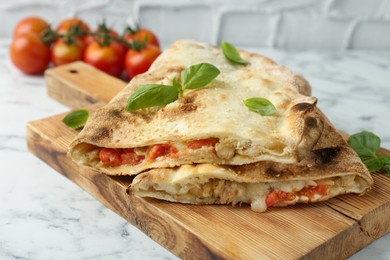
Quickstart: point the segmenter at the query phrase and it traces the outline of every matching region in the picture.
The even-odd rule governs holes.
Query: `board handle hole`
[[[79,72],[77,70],[73,69],[69,70],[69,72],[73,74],[77,74]]]

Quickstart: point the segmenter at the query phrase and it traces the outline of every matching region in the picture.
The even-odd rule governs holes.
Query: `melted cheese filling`
[[[344,193],[359,193],[364,192],[365,180],[359,176],[355,175],[335,177],[318,180],[301,180],[274,182],[252,183],[240,183],[228,180],[214,179],[207,179],[202,182],[198,179],[187,180],[185,184],[173,184],[153,183],[142,188],[135,193],[138,195],[160,198],[162,193],[165,199],[184,203],[207,204],[230,204],[235,205],[239,203],[243,203],[250,204],[253,211],[259,212],[263,212],[267,210],[267,206],[266,202],[267,196],[271,191],[282,191],[288,193],[292,193],[296,195],[292,200],[284,201],[280,201],[272,206],[284,206],[301,202],[305,203],[310,202],[314,202],[328,199]],[[307,187],[315,187],[318,185],[328,185],[327,193],[323,195],[315,194],[310,198],[298,192]]]

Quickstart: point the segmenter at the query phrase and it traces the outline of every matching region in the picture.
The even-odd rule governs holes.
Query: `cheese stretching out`
[[[199,204],[250,204],[254,211],[263,211],[272,206],[284,206],[301,202],[313,202],[325,200],[344,193],[364,194],[374,184],[370,174],[355,152],[351,149],[325,116],[316,106],[317,98],[310,96],[310,86],[304,78],[263,56],[239,50],[242,58],[250,62],[246,65],[232,63],[226,59],[221,49],[211,45],[192,41],[179,41],[163,52],[147,72],[132,79],[128,86],[106,105],[93,113],[83,129],[70,146],[68,154],[76,162],[110,175],[137,175],[129,188],[129,192],[139,196],[152,197],[177,202]],[[185,90],[184,95],[162,107],[153,107],[129,112],[125,110],[128,98],[141,86],[146,84],[173,85],[174,79],[181,80],[181,72],[196,64],[209,63],[218,68],[220,74],[204,88]],[[274,114],[266,116],[253,112],[244,103],[244,99],[261,98],[271,102],[276,109]]]

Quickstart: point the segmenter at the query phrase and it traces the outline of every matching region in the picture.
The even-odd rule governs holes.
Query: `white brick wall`
[[[92,27],[104,18],[108,24],[121,32],[126,24],[136,21],[156,32],[163,46],[166,46],[177,39],[190,38],[217,44],[223,39],[237,45],[245,47],[272,47],[291,50],[307,49],[307,48],[336,50],[341,49],[357,49],[390,50],[390,0],[209,0],[84,0],[13,0],[0,2],[0,22],[3,26],[0,32],[0,37],[10,37],[14,26],[22,18],[31,15],[41,16],[50,22],[55,26],[61,19],[76,15],[83,19]]]

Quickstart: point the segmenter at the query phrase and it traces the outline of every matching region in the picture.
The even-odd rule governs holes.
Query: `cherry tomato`
[[[202,139],[190,141],[187,145],[188,148],[191,149],[198,149],[203,147],[204,146],[213,146],[220,140],[216,138],[208,138],[206,139]]]
[[[125,56],[127,51],[127,47],[124,45],[116,41],[114,45],[112,45],[112,49],[113,47],[117,53],[122,56],[122,60],[124,63]],[[124,67],[124,64],[123,65]]]
[[[85,43],[87,46],[93,42],[96,41],[97,36],[89,35],[88,34],[85,38]],[[119,37],[119,34],[115,31],[112,29],[108,29],[108,34],[115,37]],[[94,32],[101,33],[102,31],[103,30],[99,28],[96,32],[95,30]],[[98,40],[100,40],[99,38]]]
[[[16,37],[28,32],[32,32],[38,34],[38,35],[44,30],[50,27],[48,23],[43,19],[38,17],[28,17],[18,22],[14,29],[13,36],[14,37]]]
[[[121,51],[121,47],[119,43],[113,40],[108,46],[101,46],[96,42],[91,43],[86,49],[84,55],[84,61],[89,64],[113,76],[119,77],[121,74],[123,69],[124,57]]]
[[[123,37],[124,40],[130,43],[131,43],[136,39],[140,42],[142,43],[143,42],[146,40],[147,43],[160,47],[160,45],[157,37],[154,33],[149,30],[144,28],[141,28],[139,29],[133,33],[132,33],[128,30]]]
[[[86,45],[87,46],[96,41],[102,41],[102,39],[100,37],[91,35],[87,35],[84,40],[84,41]],[[118,42],[120,44],[115,44],[115,46],[113,47],[117,48],[120,53],[124,56],[126,52],[127,48],[126,46]],[[114,37],[115,37],[119,38],[119,34],[115,31],[112,29],[108,29],[108,34]],[[104,29],[99,28],[96,32],[101,33]]]
[[[81,19],[77,18],[69,18],[64,20],[57,26],[56,31],[57,33],[61,34],[65,34],[70,31],[72,25],[79,25],[82,30],[86,32],[89,32],[90,30],[89,26],[83,21]],[[82,39],[85,39],[86,36],[83,36]]]
[[[129,49],[126,54],[125,59],[125,69],[127,73],[127,74],[130,78],[134,77],[139,74],[146,72],[154,61],[160,54],[161,52],[159,48],[153,45],[147,44],[145,48],[139,51],[133,49]]]
[[[38,34],[31,32],[21,35],[16,37],[12,42],[10,48],[10,54],[11,60],[15,66],[25,73],[28,74],[42,74],[47,67],[50,60],[50,50],[41,40]]]
[[[79,61],[83,59],[84,49],[84,43],[80,40],[75,40],[75,44],[68,44],[62,39],[56,41],[53,45],[51,49],[51,59],[54,65],[57,66],[70,63],[72,62]]]

